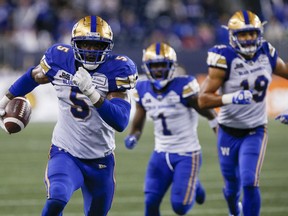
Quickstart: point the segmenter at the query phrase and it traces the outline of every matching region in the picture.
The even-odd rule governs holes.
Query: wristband
[[[0,101],[0,117],[4,115],[5,115],[5,108],[10,101],[10,100],[5,94]]]
[[[0,103],[1,105],[5,105],[6,106],[10,101],[10,100],[5,94],[0,101]],[[4,106],[3,108],[5,108]],[[1,108],[2,108],[3,107],[1,107]]]
[[[226,94],[222,95],[222,101],[223,105],[232,104],[233,98],[234,93],[229,93],[231,94]]]
[[[208,121],[210,127],[213,128],[217,127],[218,125],[218,123],[217,118],[215,118],[213,119]]]
[[[93,105],[97,103],[99,100],[101,96],[100,95],[98,91],[94,90],[92,93],[92,94],[86,96],[91,100],[91,101]]]

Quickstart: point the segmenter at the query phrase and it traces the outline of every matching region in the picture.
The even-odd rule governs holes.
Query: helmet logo
[[[87,36],[100,37],[100,33],[98,32],[87,32]]]

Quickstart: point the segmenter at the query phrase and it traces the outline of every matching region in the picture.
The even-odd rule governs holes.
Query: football
[[[32,109],[29,100],[24,97],[15,97],[9,102],[5,108],[5,114],[3,117],[3,122],[7,131],[11,134],[13,133],[17,133],[24,129],[26,127],[30,120]]]

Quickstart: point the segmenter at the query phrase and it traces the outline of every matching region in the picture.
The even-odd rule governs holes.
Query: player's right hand
[[[6,112],[5,113],[5,109],[10,100],[5,94],[5,97],[4,95],[0,101],[0,126],[4,131],[8,133],[8,132],[5,126],[4,125],[3,120],[3,116],[4,116]]]
[[[0,115],[1,117],[5,115],[6,111],[5,113],[5,109],[10,100],[5,94],[0,101]]]
[[[233,104],[251,104],[253,97],[252,92],[249,90],[241,90],[239,91],[238,91],[233,94],[232,101]]]
[[[278,115],[275,119],[275,120],[279,120],[280,122],[284,124],[288,124],[288,111],[284,112]]]
[[[73,83],[77,85],[84,95],[85,94],[87,96],[91,95],[94,90],[94,87],[92,85],[92,78],[88,71],[83,68],[84,67],[79,67],[79,68],[76,72],[73,78]]]
[[[84,67],[79,67],[79,68],[76,72],[72,80],[75,85],[77,85],[81,92],[85,95],[91,100],[92,104],[94,104],[98,102],[100,98],[100,94],[96,91],[94,86],[92,84],[92,78],[88,71],[83,68]]]
[[[128,149],[132,149],[136,146],[138,142],[136,136],[132,135],[128,135],[125,139],[124,141],[125,143],[126,148]]]

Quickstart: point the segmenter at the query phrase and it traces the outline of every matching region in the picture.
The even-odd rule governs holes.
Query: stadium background
[[[164,41],[172,45],[177,50],[180,67],[179,73],[186,73],[194,75],[201,82],[205,76],[206,70],[206,55],[208,48],[217,43],[228,43],[227,32],[220,25],[226,24],[231,14],[240,9],[250,9],[259,15],[261,19],[269,21],[265,28],[265,36],[276,48],[283,59],[288,61],[288,4],[286,0],[264,0],[258,1],[242,0],[92,0],[0,0],[0,97],[12,82],[31,66],[38,63],[46,48],[56,42],[62,42],[69,43],[72,25],[81,17],[90,14],[97,14],[104,18],[111,26],[114,33],[115,43],[114,52],[124,54],[132,58],[136,63],[141,75],[141,63],[142,49],[152,42],[159,41]],[[45,191],[43,179],[53,126],[57,118],[57,99],[52,85],[45,85],[39,87],[28,96],[33,106],[32,122],[19,134],[9,135],[0,130],[0,216],[34,216],[38,215],[45,201]],[[270,136],[260,184],[262,193],[262,216],[288,216],[287,155],[287,127],[273,120],[274,115],[288,108],[288,82],[275,77],[269,89],[267,106],[270,118],[268,126]],[[153,147],[153,125],[148,121],[138,147],[132,151],[125,149],[122,138],[128,133],[128,129],[122,133],[116,133],[117,146],[116,151],[116,171],[117,187],[113,206],[109,216],[143,216],[143,180],[148,159]],[[205,120],[200,117],[199,132],[199,138],[203,148],[203,165],[200,176],[207,191],[207,201],[205,205],[201,206],[196,205],[188,215],[204,216],[215,215],[227,215],[227,209],[222,194],[222,179],[220,175],[215,147],[216,139]],[[66,216],[82,215],[82,204],[81,195],[79,190],[73,197],[65,212]],[[165,196],[162,208],[163,216],[173,216],[169,201],[169,196]]]
[[[220,26],[226,25],[229,18],[237,9],[249,9],[258,14],[262,21],[266,20],[268,23],[265,27],[265,38],[273,44],[283,59],[288,61],[288,0],[258,0],[254,1],[244,0],[222,0],[221,4],[216,0],[94,0],[70,0],[0,0],[0,95],[3,95],[9,84],[27,70],[30,66],[38,64],[44,52],[51,44],[59,42],[70,43],[72,25],[80,18],[89,14],[97,14],[106,20],[111,26],[114,33],[115,46],[113,52],[128,55],[138,66],[138,70],[141,76],[141,64],[142,50],[151,43],[157,41],[167,42],[174,47],[178,55],[178,60],[182,72],[196,76],[201,84],[207,70],[206,65],[207,49],[216,44],[221,43],[228,44],[228,31]],[[56,111],[57,107],[54,92],[50,86],[41,87],[28,96],[34,107],[33,121],[56,121]],[[279,78],[273,80],[268,95],[268,110],[270,117],[274,116],[288,107],[288,100],[287,81]]]

